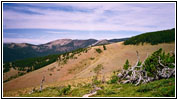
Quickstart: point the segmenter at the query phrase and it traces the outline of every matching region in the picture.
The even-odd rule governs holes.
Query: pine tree
[[[103,44],[103,49],[106,50],[106,46],[104,45]]]
[[[130,67],[128,59],[127,59],[124,65],[124,69],[126,70]]]

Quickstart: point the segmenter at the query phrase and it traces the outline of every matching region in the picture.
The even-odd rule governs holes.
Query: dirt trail
[[[96,90],[95,92],[83,95],[82,97],[89,97],[98,93],[97,92]]]

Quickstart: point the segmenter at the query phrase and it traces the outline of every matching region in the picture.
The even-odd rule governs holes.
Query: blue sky
[[[130,37],[145,32],[161,30],[173,28],[175,27],[175,3],[3,3],[3,42],[12,42],[21,43],[23,42],[35,44],[41,44],[46,43],[53,40],[66,38],[75,39],[108,39]]]

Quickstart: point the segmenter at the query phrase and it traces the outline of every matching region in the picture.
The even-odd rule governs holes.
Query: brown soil
[[[175,47],[175,43],[167,44],[151,45],[147,44],[141,45],[135,46],[137,45],[123,45],[121,41],[120,43],[115,43],[107,45],[106,46],[107,50],[103,50],[103,47],[101,46],[92,47],[87,53],[81,53],[81,55],[80,56],[76,55],[77,59],[71,59],[66,63],[68,64],[60,65],[58,67],[58,62],[53,63],[47,66],[32,72],[26,74],[3,84],[3,90],[4,92],[32,87],[39,87],[41,81],[44,75],[46,80],[45,80],[44,84],[46,85],[63,83],[68,80],[82,79],[86,79],[94,75],[93,69],[99,64],[102,64],[104,68],[102,71],[102,74],[106,74],[110,73],[115,70],[122,69],[123,64],[125,63],[126,59],[128,59],[132,65],[136,62],[136,51],[138,51],[140,55],[141,60],[145,59],[147,52],[149,55],[153,52],[159,49],[159,48],[163,48],[164,51],[168,52],[173,51],[174,53]],[[95,49],[100,48],[103,52],[100,54],[97,53]],[[89,59],[93,56],[94,60]]]

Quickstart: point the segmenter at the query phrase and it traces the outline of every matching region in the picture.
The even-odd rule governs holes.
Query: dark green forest
[[[3,64],[3,71],[4,73],[9,71],[11,67],[12,68],[17,69],[17,70],[22,71],[30,72],[31,71],[36,70],[52,63],[56,61],[57,60],[66,60],[66,62],[69,58],[73,58],[74,55],[80,53],[80,52],[84,52],[86,53],[88,49],[86,48],[79,48],[79,49],[69,52],[61,54],[50,55],[42,57],[27,58],[27,59],[12,61],[14,62],[8,62]],[[68,54],[71,53],[71,55]]]
[[[175,41],[175,28],[172,29],[159,31],[153,32],[144,33],[140,35],[134,36],[125,41],[124,40],[124,45],[137,45],[142,44],[143,46],[143,43],[150,43],[151,45],[155,45],[161,43],[169,43]]]
[[[3,68],[3,72],[7,72],[9,71],[11,67],[20,71],[25,71],[30,72],[30,71],[38,69],[46,65],[50,64],[55,61],[57,60],[55,59],[57,59],[59,55],[48,55],[50,56],[39,57],[31,58],[20,60],[15,61],[11,62],[4,63]]]
[[[86,40],[73,40],[69,43],[65,45],[62,45],[62,46],[58,44],[59,45],[53,45],[52,48],[50,48],[47,46],[45,46],[50,44],[50,42],[45,44],[35,45],[27,43],[23,43],[27,46],[23,47],[18,46],[18,43],[3,43],[3,61],[4,63],[12,61],[25,59],[35,57],[41,57],[45,56],[58,54],[62,54],[66,52],[68,52],[81,48],[85,48],[92,44],[96,42],[98,40],[93,39],[90,39]],[[74,44],[78,43],[81,45],[76,45]],[[117,40],[116,38],[115,42]],[[33,48],[36,47],[36,49]]]

